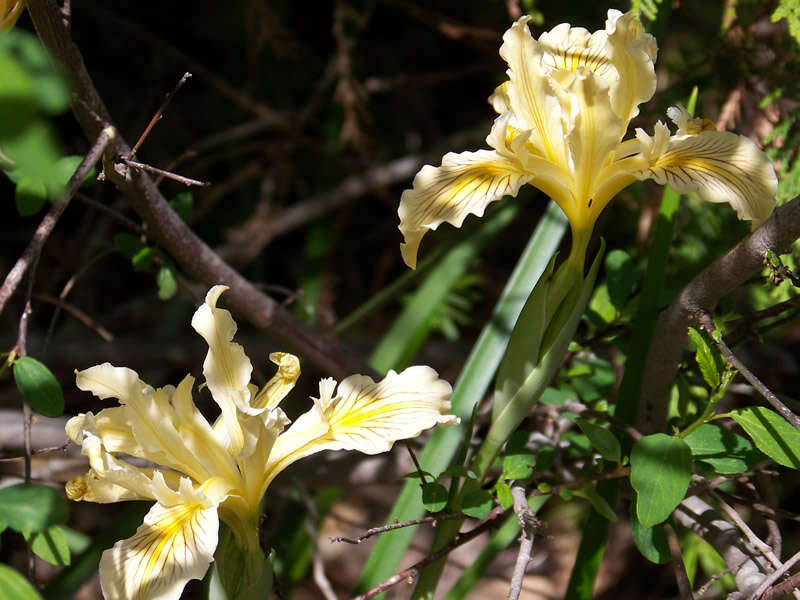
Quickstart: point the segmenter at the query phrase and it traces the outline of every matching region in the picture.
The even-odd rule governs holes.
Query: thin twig
[[[206,187],[212,184],[211,183],[190,178],[165,170],[157,168],[147,164],[131,160],[126,158],[121,158],[122,162],[129,166],[147,171],[175,181],[183,184],[187,186],[193,186]]]
[[[59,451],[65,451],[72,442],[69,441],[60,445],[36,449],[31,451],[30,456],[49,453]],[[8,462],[20,460],[25,460],[30,457],[27,453],[20,456],[10,456],[0,457],[0,462]]]
[[[775,410],[797,429],[800,430],[800,417],[792,412],[771,390],[740,361],[727,345],[723,339],[716,340],[713,334],[716,329],[711,316],[708,312],[702,311],[697,316],[699,322],[708,333],[712,341],[720,351],[726,358],[728,362],[736,368],[755,389],[759,391],[764,398],[772,405]]]
[[[772,573],[768,575],[756,591],[751,595],[751,600],[757,600],[781,577],[795,564],[800,560],[800,552],[797,552]]]
[[[394,575],[381,584],[358,596],[353,600],[368,600],[403,581],[416,579],[420,571],[430,564],[434,563],[451,552],[456,548],[464,544],[497,525],[509,513],[498,505],[490,512],[488,517],[471,530],[457,536],[450,544],[420,561]]]
[[[162,119],[164,111],[178,90],[192,77],[191,73],[187,71],[179,80],[172,89],[165,97],[162,103],[133,147],[123,158],[126,162],[131,160],[135,155],[152,130],[156,123]]]
[[[434,524],[443,520],[454,520],[463,518],[462,513],[448,512],[428,516],[418,519],[394,523],[369,529],[361,535],[355,538],[351,538],[342,536],[330,537],[331,543],[343,542],[355,545],[359,544],[373,536],[386,532],[406,527],[429,523]]]
[[[98,323],[97,323],[88,315],[70,303],[63,300],[44,293],[35,293],[34,297],[54,305],[60,309],[63,309],[89,328],[93,330],[99,337],[108,342],[113,341],[113,336],[108,330]]]
[[[31,265],[40,252],[53,230],[56,224],[80,185],[100,158],[108,145],[115,136],[114,128],[107,127],[102,129],[95,142],[70,179],[60,198],[54,203],[37,228],[31,240],[23,253],[6,277],[0,289],[0,312],[1,314],[8,300],[13,294]]]
[[[514,511],[519,521],[522,532],[520,544],[509,588],[507,600],[517,600],[521,592],[524,576],[532,555],[535,530],[540,526],[540,522],[536,518],[528,503],[525,489],[522,485],[515,484],[511,489]]]

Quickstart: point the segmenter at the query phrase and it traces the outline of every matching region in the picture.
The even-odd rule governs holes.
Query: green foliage
[[[636,513],[642,527],[651,527],[666,520],[683,499],[688,488],[692,471],[692,457],[690,448],[682,439],[660,434],[653,434],[642,438],[633,448],[630,456],[631,468],[630,482],[636,493]]]
[[[20,392],[32,409],[47,417],[58,417],[64,412],[64,399],[62,389],[58,381],[49,369],[41,362],[31,357],[25,356],[13,361],[13,372],[16,385]]]
[[[536,455],[534,451],[526,447],[529,436],[528,432],[524,431],[516,431],[507,441],[502,463],[502,473],[501,478],[508,480],[519,480],[526,479],[531,476],[536,465]]]
[[[619,442],[612,432],[605,428],[579,417],[575,422],[587,436],[593,446],[605,460],[614,463],[618,463],[621,459],[621,448]]]
[[[799,44],[800,42],[800,0],[780,0],[778,5],[771,16],[772,22],[776,22],[782,19],[787,19],[790,33]]]
[[[0,489],[0,520],[6,523],[10,527],[21,533],[40,532],[65,520],[70,512],[62,491],[38,484],[19,484]]]
[[[712,466],[717,473],[726,475],[744,472],[765,458],[762,453],[757,450],[749,440],[733,432],[711,424],[703,424],[683,438],[690,447],[693,459],[701,461]]]
[[[692,327],[689,327],[689,338],[696,348],[695,357],[703,377],[708,385],[713,389],[717,388],[720,384],[722,380],[715,352],[711,348],[700,333]]]
[[[448,499],[448,490],[442,485],[435,482],[429,482],[421,484],[422,498],[422,502],[426,510],[433,513],[442,511],[446,507]]]
[[[642,16],[651,21],[655,20],[658,16],[659,8],[663,1],[664,0],[631,0],[631,10],[641,17]]]
[[[26,216],[36,214],[47,201],[55,202],[60,196],[82,157],[63,156],[61,145],[49,118],[64,112],[69,106],[69,91],[62,77],[38,40],[26,32],[14,30],[0,36],[0,81],[4,82],[0,90],[0,167],[13,182],[20,186],[15,195],[19,215]]]
[[[60,526],[52,526],[42,531],[24,533],[26,540],[35,554],[49,563],[59,566],[65,566],[70,564],[70,549],[65,535]]]
[[[483,519],[487,517],[492,507],[492,496],[487,490],[479,489],[466,493],[463,498],[462,512],[468,516],[477,519]]]
[[[42,600],[41,596],[28,580],[15,570],[3,564],[0,564],[0,597],[17,600]]]
[[[759,450],[780,464],[795,469],[800,469],[800,431],[797,430],[778,414],[767,408],[753,406],[732,411],[728,414],[747,432]]]
[[[646,559],[653,563],[662,564],[669,562],[671,558],[671,554],[666,533],[662,524],[658,524],[651,527],[646,527],[641,524],[637,515],[636,504],[632,502],[630,514],[633,540],[637,548]]]

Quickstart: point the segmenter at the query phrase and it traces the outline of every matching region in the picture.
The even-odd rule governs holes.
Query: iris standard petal
[[[399,228],[406,240],[401,246],[402,257],[408,266],[415,268],[419,245],[424,234],[445,222],[460,227],[468,214],[482,216],[488,204],[506,195],[515,196],[521,186],[531,178],[517,163],[491,150],[480,150],[476,152],[449,153],[444,156],[440,168],[427,165],[415,176],[412,189],[403,191],[398,211],[400,222]]]
[[[542,60],[545,50],[542,44],[532,38],[527,26],[529,17],[523,17],[513,24],[511,28],[504,34],[500,54],[510,67],[507,71],[510,81],[507,91],[511,109],[525,130],[530,130],[530,141],[549,161],[562,166],[567,165],[568,153],[563,137],[563,131],[561,107],[543,70]]]
[[[219,523],[216,505],[195,502],[166,506],[155,504],[146,515],[143,523],[132,537],[118,542],[110,549],[104,552],[100,564],[100,576],[103,593],[107,600],[177,600],[189,579],[200,579],[205,575],[217,545]]]

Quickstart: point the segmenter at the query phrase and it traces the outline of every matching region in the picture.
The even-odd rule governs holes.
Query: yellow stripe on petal
[[[459,228],[468,214],[482,216],[488,204],[506,195],[515,196],[521,186],[531,178],[519,165],[493,151],[480,150],[476,152],[449,153],[444,156],[440,168],[427,165],[414,177],[413,188],[403,191],[398,212],[400,223],[399,228],[406,240],[401,246],[402,257],[408,266],[415,268],[418,248],[422,238],[428,230],[435,230],[441,223],[448,222]]]
[[[749,139],[729,132],[703,131],[695,135],[679,135],[671,137],[662,147],[662,151],[649,156],[649,170],[635,174],[641,179],[651,178],[660,184],[668,184],[681,194],[696,191],[707,201],[718,203],[727,202],[735,209],[740,219],[752,220],[754,228],[768,218],[774,209],[777,179],[772,166],[764,153]]]
[[[110,549],[104,552],[100,564],[100,577],[103,594],[107,600],[177,600],[187,582],[192,579],[200,579],[205,575],[217,545],[219,524],[216,505],[206,505],[199,502],[168,507],[156,503],[146,515],[143,523],[132,537],[118,542]]]

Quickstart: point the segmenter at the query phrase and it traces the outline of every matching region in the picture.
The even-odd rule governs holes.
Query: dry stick
[[[409,567],[397,573],[381,584],[353,599],[356,600],[367,600],[387,590],[405,580],[413,580],[423,568],[445,556],[458,547],[468,542],[489,529],[498,525],[508,512],[498,505],[490,512],[488,517],[474,528],[467,532],[458,535],[452,543]]]
[[[351,538],[342,536],[330,537],[331,543],[342,542],[357,545],[369,538],[382,533],[406,527],[429,523],[436,523],[443,520],[452,520],[464,518],[462,513],[450,512],[445,513],[439,513],[418,519],[394,523],[368,529],[365,533],[355,538]]]
[[[107,161],[107,176],[126,197],[161,246],[179,265],[185,273],[207,285],[224,284],[230,288],[226,299],[230,307],[277,342],[305,356],[322,371],[341,378],[357,372],[369,374],[375,373],[362,360],[346,350],[338,343],[299,321],[273,299],[260,292],[256,287],[227,264],[201,240],[190,229],[170,207],[166,200],[150,178],[138,170]],[[102,126],[96,117],[109,124],[112,120],[86,69],[81,55],[64,27],[55,0],[28,0],[27,7],[39,35],[52,56],[62,65],[73,84],[72,109],[86,136],[94,140]],[[126,154],[130,147],[118,136],[116,149],[119,154]],[[198,76],[198,68],[191,68],[193,72]]]
[[[521,592],[524,576],[532,554],[535,530],[540,526],[540,522],[536,518],[528,503],[525,489],[522,485],[515,484],[511,489],[514,511],[519,521],[522,532],[519,549],[512,575],[507,600],[517,600]]]
[[[211,185],[211,182],[197,180],[180,175],[167,170],[157,168],[147,164],[123,158],[122,160],[126,165],[160,175],[163,178],[167,178],[183,184],[187,186],[193,186],[206,187]]]
[[[94,145],[86,155],[69,181],[63,194],[51,207],[37,228],[31,240],[23,253],[6,277],[0,289],[0,314],[8,300],[13,294],[31,265],[36,258],[55,227],[56,224],[80,185],[100,158],[107,146],[115,136],[114,128],[105,128],[97,132]]]
[[[49,303],[67,312],[96,333],[99,337],[108,342],[113,341],[113,335],[105,328],[101,325],[97,323],[88,315],[73,305],[63,300],[44,293],[36,293],[34,297]]]
[[[800,585],[800,573],[796,573],[785,581],[775,586],[763,594],[760,600],[779,600],[789,593],[792,590]]]
[[[715,491],[709,491],[710,495],[714,498],[722,510],[731,520],[744,535],[749,543],[771,564],[774,569],[780,569],[782,565],[780,560],[774,553],[771,547],[760,539],[743,520],[736,510],[727,503]],[[793,590],[792,595],[796,600],[800,600],[800,591]]]
[[[192,77],[191,73],[187,71],[179,80],[172,89],[165,97],[161,105],[153,116],[140,137],[129,152],[124,156],[124,160],[129,161],[134,157],[141,146],[152,130],[156,123],[162,119],[164,111],[178,90]]]
[[[659,318],[653,338],[659,342],[651,345],[648,354],[640,399],[640,429],[645,433],[662,431],[665,427],[670,388],[674,380],[686,340],[688,326],[694,323],[699,312],[711,312],[720,300],[760,271],[767,249],[779,255],[788,251],[793,243],[800,235],[800,196],[777,208],[767,221],[694,278],[676,297]]]
[[[745,378],[773,407],[782,416],[793,425],[796,429],[800,430],[800,418],[795,414],[762,382],[738,359],[722,338],[717,341],[713,334],[716,329],[711,316],[708,312],[702,311],[696,316],[702,327],[709,333],[712,341],[720,351],[726,358],[728,362],[736,368]]]
[[[796,563],[800,560],[800,552],[797,552],[766,578],[756,591],[752,594],[751,599],[753,600],[757,600],[782,576]]]

